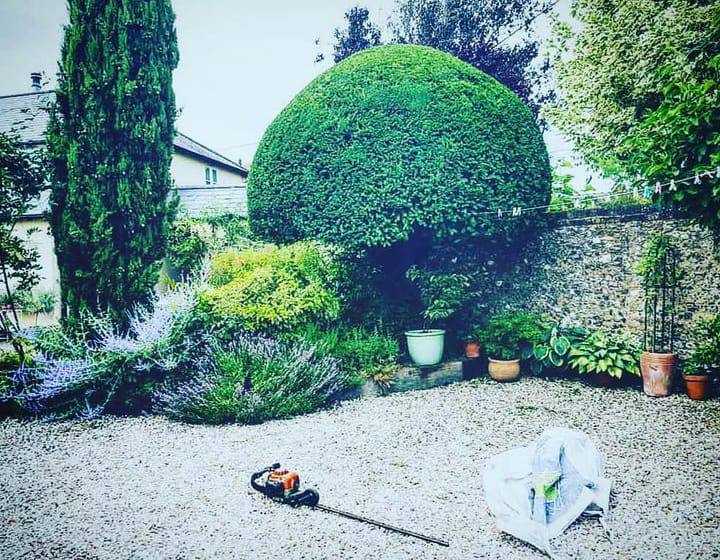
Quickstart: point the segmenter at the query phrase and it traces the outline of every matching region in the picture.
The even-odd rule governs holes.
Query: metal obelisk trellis
[[[651,274],[646,274],[644,284],[645,294],[644,317],[644,337],[643,341],[645,350],[652,352],[673,352],[675,333],[675,311],[676,293],[678,281],[677,252],[670,244],[661,242],[655,246],[655,267]]]

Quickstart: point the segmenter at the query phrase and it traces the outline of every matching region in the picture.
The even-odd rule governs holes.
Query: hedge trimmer
[[[300,480],[298,472],[282,469],[278,462],[255,473],[251,477],[251,484],[252,488],[277,502],[296,507],[306,506],[366,523],[391,531],[443,546],[449,547],[449,543],[432,537],[400,528],[378,521],[348,512],[319,504],[320,495],[315,489],[300,490]]]

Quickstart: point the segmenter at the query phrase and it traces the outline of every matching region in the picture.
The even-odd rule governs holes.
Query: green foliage
[[[537,117],[542,104],[554,98],[547,70],[547,61],[540,51],[540,42],[533,24],[539,15],[549,13],[556,3],[549,0],[529,0],[509,2],[505,0],[398,0],[395,15],[391,25],[397,42],[423,45],[436,48],[457,57],[493,77],[517,94]],[[512,41],[503,41],[510,36]]]
[[[216,253],[230,249],[242,251],[261,247],[263,243],[255,239],[250,229],[247,218],[236,214],[230,214],[218,212],[205,212],[198,218],[193,220],[196,225],[208,225],[210,230],[203,228],[210,253]]]
[[[720,55],[716,55],[704,65],[697,65],[680,78],[674,76],[672,67],[663,67],[658,71],[659,79],[663,81],[662,100],[657,108],[646,111],[641,122],[626,140],[629,174],[639,172],[650,182],[666,182],[671,179],[684,178],[694,173],[702,173],[704,180],[698,184],[681,184],[675,192],[665,191],[660,198],[662,202],[670,202],[689,211],[690,215],[699,222],[714,229],[720,229],[720,178],[715,175],[716,166],[720,166],[720,66]],[[713,23],[716,30],[720,29],[720,8]],[[716,43],[720,41],[720,32],[717,32]]]
[[[39,154],[22,149],[15,138],[0,133],[0,287],[0,295],[5,304],[0,311],[0,330],[13,336],[20,328],[16,298],[16,294],[30,291],[39,279],[37,272],[39,268],[37,261],[39,257],[37,250],[30,246],[25,238],[17,233],[15,226],[44,188],[44,175]],[[16,350],[22,360],[22,348],[14,343]]]
[[[526,346],[530,347],[542,338],[546,328],[540,317],[527,313],[518,313],[506,312],[493,317],[488,321],[481,334],[479,342],[483,345],[489,357],[495,359],[505,360],[520,359]]]
[[[317,239],[351,249],[386,247],[405,241],[422,228],[433,238],[460,243],[469,239],[513,239],[531,223],[537,228],[537,216],[505,220],[481,214],[482,210],[548,203],[550,192],[550,168],[546,148],[531,113],[512,92],[484,73],[451,56],[430,48],[407,45],[388,45],[354,54],[314,80],[285,108],[266,131],[252,165],[248,189],[250,223],[253,231],[264,237],[283,242],[304,239]]]
[[[420,290],[420,294],[424,305],[423,316],[425,320],[433,322],[450,318],[454,314],[475,294],[469,290],[472,284],[472,276],[465,274],[432,272],[418,267],[411,267],[406,274],[408,279],[416,283]]]
[[[586,338],[573,346],[569,353],[569,365],[577,370],[580,374],[593,373],[606,374],[619,379],[625,374],[640,375],[639,364],[639,354],[636,344],[628,338],[620,335],[612,335],[603,331],[595,331]]]
[[[125,324],[128,319],[127,310],[137,303],[147,302],[157,281],[160,262],[165,253],[167,232],[174,213],[175,201],[168,200],[171,179],[169,170],[173,149],[174,122],[176,116],[172,77],[178,58],[174,20],[170,0],[149,0],[142,2],[110,0],[103,3],[69,0],[69,24],[65,28],[55,105],[47,134],[48,148],[52,165],[51,224],[60,271],[63,309],[69,322],[78,321],[83,312],[108,311],[116,323]]]
[[[693,341],[695,346],[689,357],[686,361],[684,371],[687,374],[704,374],[720,371],[720,315],[715,315],[710,317],[701,319],[696,327],[693,331]]]
[[[639,174],[650,185],[720,166],[720,99],[717,45],[720,41],[720,2],[617,0],[602,2],[591,0],[574,0],[571,12],[580,25],[557,24],[554,42],[554,68],[557,74],[558,100],[545,108],[549,121],[570,138],[591,165],[607,174],[635,183]],[[700,222],[715,227],[720,223],[720,186],[714,177],[699,185],[681,185],[677,191],[663,194],[663,201],[671,200],[685,208]]]
[[[204,234],[191,218],[180,217],[172,225],[168,234],[168,243],[166,256],[179,277],[189,277],[198,272],[202,266],[203,260],[208,255],[209,245]]]
[[[363,379],[374,378],[378,375],[386,375],[396,368],[400,351],[397,339],[380,329],[369,330],[358,327],[349,327],[343,326],[327,329],[323,329],[311,324],[303,330],[293,334],[293,338],[299,338],[314,346],[319,356],[330,356],[337,359],[343,370],[356,379]]]
[[[643,246],[642,255],[637,267],[637,271],[643,278],[645,284],[654,291],[664,284],[668,287],[676,287],[681,276],[681,270],[676,270],[675,276],[667,275],[666,265],[677,250],[671,238],[667,235],[662,233],[651,236]],[[650,296],[654,294],[651,290]]]
[[[368,8],[356,6],[348,10],[344,16],[347,23],[347,29],[336,28],[333,35],[335,40],[333,56],[334,63],[337,63],[355,53],[365,49],[381,45],[381,33],[379,28],[370,21]],[[321,62],[324,58],[324,54],[319,54],[316,58],[316,62]]]
[[[549,327],[532,345],[523,346],[522,358],[529,361],[531,370],[536,374],[550,370],[562,371],[568,367],[569,356],[573,346],[586,338],[587,334],[585,330],[580,328],[562,328],[557,325]]]
[[[200,292],[200,309],[208,314],[209,320],[229,332],[238,329],[256,331],[278,332],[300,328],[310,322],[337,318],[340,310],[340,302],[337,290],[341,269],[331,250],[315,242],[302,242],[291,245],[239,252],[228,252],[217,255],[212,259],[208,287]]]
[[[653,352],[667,352],[672,346],[672,342],[675,308],[675,299],[670,295],[678,288],[682,276],[682,272],[674,243],[668,235],[662,233],[650,237],[644,246],[642,256],[637,266],[637,272],[642,276],[645,293],[645,340],[646,350]]]

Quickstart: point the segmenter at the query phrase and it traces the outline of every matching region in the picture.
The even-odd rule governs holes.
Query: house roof
[[[44,144],[45,140],[45,132],[49,119],[49,109],[54,100],[54,92],[36,92],[4,96],[0,96],[0,133],[11,133],[17,135],[21,143],[28,145]],[[247,177],[247,169],[226,157],[179,132],[175,132],[174,147],[177,152],[188,154],[199,158],[212,164],[226,168]]]

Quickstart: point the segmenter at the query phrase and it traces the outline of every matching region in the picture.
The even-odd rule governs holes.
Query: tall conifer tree
[[[48,131],[48,146],[52,164],[51,224],[60,269],[63,309],[67,320],[72,323],[85,311],[107,311],[121,324],[126,323],[128,307],[145,300],[156,283],[160,260],[164,256],[168,225],[173,217],[175,205],[168,197],[171,181],[169,170],[173,148],[175,108],[171,74],[179,62],[173,12],[170,0],[69,0],[69,23],[66,27],[59,66],[57,100]]]

